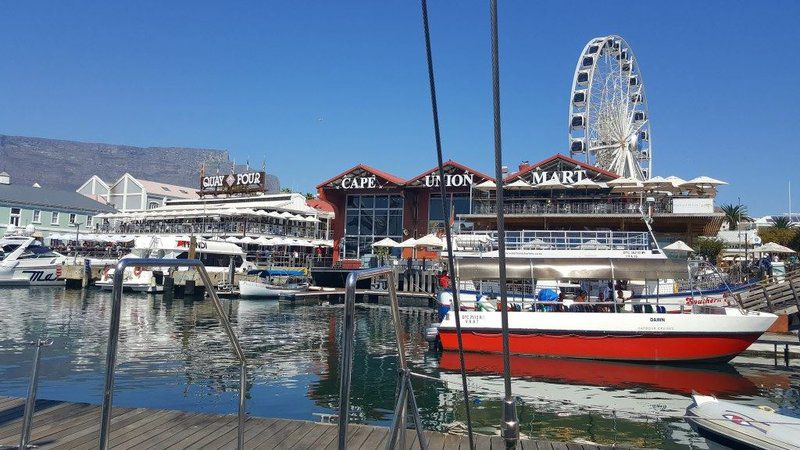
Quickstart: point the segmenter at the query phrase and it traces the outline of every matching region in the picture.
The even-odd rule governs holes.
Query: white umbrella
[[[763,253],[796,253],[795,251],[789,248],[779,244],[773,242],[769,242],[760,246],[759,248],[755,249],[756,250]]]
[[[726,185],[729,183],[719,180],[706,176],[699,176],[688,181],[685,183],[690,184],[688,183],[695,184],[701,186],[711,186]]]
[[[669,182],[673,187],[678,188],[687,183],[686,182],[686,181],[676,176],[669,176],[664,179]]]
[[[533,186],[537,189],[568,189],[572,186],[563,184],[557,177],[554,177],[537,184],[537,185]]]
[[[618,187],[624,186],[627,187],[642,187],[643,183],[641,181],[631,178],[621,177],[607,182],[607,186]]]
[[[496,190],[497,186],[495,182],[491,180],[487,180],[485,181],[480,183],[474,186],[474,188],[480,190],[485,191]]]
[[[589,178],[582,178],[582,179],[570,185],[574,188],[578,187],[591,188],[598,188],[602,186],[599,183],[594,181]]]
[[[694,252],[694,249],[689,246],[684,242],[680,240],[675,242],[664,247],[663,250],[678,252],[684,252],[688,253],[690,252]]]
[[[382,247],[393,248],[398,247],[399,243],[390,238],[387,237],[371,244],[372,247]]]
[[[433,234],[428,234],[416,240],[415,247],[435,247],[440,248],[444,247],[444,244],[440,238]]]
[[[287,219],[293,219],[295,216],[292,214],[288,212],[285,211],[283,212],[278,213],[280,217]]]
[[[265,246],[270,244],[271,240],[265,237],[266,236],[261,236],[257,238],[251,243],[263,246]]]
[[[410,238],[403,241],[396,246],[399,248],[414,248],[416,244],[416,240],[414,238]]]
[[[226,242],[235,243],[240,243],[241,241],[237,237],[231,236],[225,239]]]
[[[531,189],[533,186],[530,184],[521,179],[518,179],[508,184],[505,184],[504,187],[510,190],[520,190]]]
[[[240,243],[245,244],[249,244],[254,243],[255,239],[249,236],[246,236],[240,239]]]

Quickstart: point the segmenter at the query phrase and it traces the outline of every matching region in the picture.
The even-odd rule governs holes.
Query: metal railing
[[[591,231],[565,231],[525,230],[507,231],[505,232],[506,242],[506,249],[511,250],[648,250],[652,248],[649,232]],[[476,239],[470,246],[482,245],[487,252],[497,247],[497,231],[491,230],[476,230],[478,231],[462,232],[456,236],[456,243],[469,237],[486,237],[482,240]]]
[[[202,262],[196,259],[164,259],[142,258],[121,259],[115,267],[113,283],[111,316],[106,361],[105,381],[101,417],[101,425],[98,449],[103,450],[108,449],[110,436],[110,424],[112,412],[115,366],[120,329],[120,322],[124,272],[127,267],[194,267],[198,273],[219,317],[220,323],[230,341],[237,359],[240,365],[240,387],[238,407],[238,427],[237,448],[241,450],[244,446],[245,399],[246,379],[246,358],[238,340],[232,329],[213,284]]]
[[[405,357],[405,347],[403,343],[394,269],[390,267],[371,268],[352,272],[347,277],[345,289],[344,325],[342,345],[342,356],[340,374],[340,397],[338,443],[338,450],[346,450],[347,430],[349,419],[350,391],[352,376],[353,350],[355,325],[355,309],[356,285],[359,280],[370,279],[384,276],[388,278],[387,282],[392,318],[398,350],[399,366],[399,390],[389,437],[386,448],[391,449],[395,448],[396,442],[399,448],[405,448],[405,421],[407,413],[407,405],[410,400],[418,440],[421,449],[427,450],[427,442],[423,432],[416,399],[411,382],[412,376],[440,381],[434,378],[412,372],[408,369]]]
[[[40,357],[42,347],[53,345],[53,340],[50,339],[40,340],[30,343],[35,346],[34,356],[31,375],[26,400],[19,446],[19,450],[23,450],[32,447],[36,447],[30,445],[31,428],[33,416],[35,411],[35,403],[37,394]]]
[[[527,214],[531,215],[542,214],[630,214],[639,215],[639,209],[641,205],[640,201],[599,199],[595,201],[580,201],[564,199],[551,200],[539,199],[521,199],[509,198],[504,201],[503,206],[504,214]],[[497,209],[493,200],[481,200],[474,200],[472,214],[497,214]],[[656,202],[653,206],[653,213],[672,213],[672,204],[668,202]]]

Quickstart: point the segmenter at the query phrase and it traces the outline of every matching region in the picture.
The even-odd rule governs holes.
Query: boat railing
[[[126,258],[120,260],[115,267],[112,295],[110,326],[106,357],[105,378],[101,416],[101,425],[98,449],[103,450],[109,448],[110,429],[114,388],[115,365],[119,338],[124,274],[127,267],[192,267],[196,269],[211,300],[223,330],[229,339],[235,356],[240,366],[240,379],[238,409],[237,449],[244,449],[245,400],[247,360],[237,337],[232,328],[211,280],[202,262],[197,259],[165,259],[143,258]]]
[[[559,231],[537,230],[511,230],[506,232],[506,250],[650,250],[653,246],[648,232],[589,231]],[[456,237],[456,242],[477,238],[472,246],[484,244],[485,250],[493,250],[497,245],[497,231],[491,230],[473,230],[459,233]]]
[[[396,273],[393,267],[387,266],[353,271],[348,274],[345,285],[343,332],[340,371],[340,391],[338,437],[338,450],[347,449],[347,434],[349,419],[350,391],[352,372],[355,325],[355,311],[356,289],[359,280],[387,278],[387,285],[398,353],[398,364],[399,386],[389,439],[385,448],[395,448],[395,442],[401,448],[405,448],[406,417],[410,406],[420,448],[427,449],[427,440],[423,432],[416,398],[411,381],[411,377],[439,380],[429,376],[411,372],[406,364],[405,348],[396,287]]]

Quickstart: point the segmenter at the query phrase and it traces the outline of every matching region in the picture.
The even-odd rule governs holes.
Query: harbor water
[[[767,405],[786,415],[800,416],[800,373],[797,360],[775,366],[771,357],[742,356],[724,365],[660,366],[519,357],[512,358],[513,383],[522,433],[528,437],[564,441],[586,441],[656,448],[707,448],[709,444],[682,420],[693,390],[750,405]],[[208,299],[165,299],[161,297],[132,294],[124,296],[114,405],[232,414],[236,411],[239,380],[238,366]],[[337,412],[342,308],[338,306],[285,306],[273,301],[222,300],[249,360],[247,412],[255,416],[312,420]],[[101,403],[111,295],[97,289],[29,288],[0,290],[0,396],[25,396],[33,351],[28,342],[49,337],[55,343],[42,351],[39,398]],[[397,359],[391,317],[386,308],[357,308],[356,335],[351,407],[353,422],[386,425],[390,424],[395,392]],[[418,309],[402,311],[403,329],[412,369],[442,381],[413,380],[424,428],[443,431],[464,429],[465,416],[457,354],[432,352],[423,336],[433,316]],[[477,432],[494,435],[499,429],[503,389],[501,357],[493,355],[467,355],[473,423]]]

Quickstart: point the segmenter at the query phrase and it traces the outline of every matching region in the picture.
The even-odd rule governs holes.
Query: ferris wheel
[[[652,172],[652,145],[647,104],[641,71],[632,49],[622,37],[614,35],[590,39],[584,48],[578,60],[573,79],[569,111],[569,137],[570,153],[572,157],[583,157],[587,162],[622,176],[642,180],[649,178]]]

